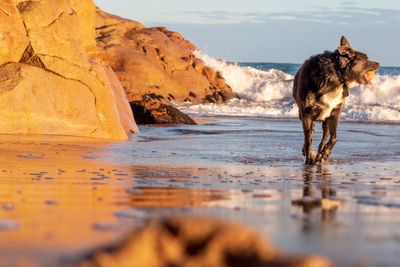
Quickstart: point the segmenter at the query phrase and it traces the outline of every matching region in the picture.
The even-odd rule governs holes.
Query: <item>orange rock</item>
[[[183,36],[179,33],[171,31],[170,31],[165,27],[156,27],[156,29],[162,32],[175,42],[179,43],[185,47],[192,51],[194,51],[197,49],[196,46],[189,41],[183,38]]]
[[[18,62],[27,46],[29,42],[28,38],[27,38],[25,29],[19,13],[17,9],[11,0],[6,1],[0,1],[0,38],[1,42],[0,49],[0,65],[9,62]]]
[[[221,102],[233,96],[232,90],[225,82],[223,78],[210,68],[205,72],[205,68],[200,59],[196,59],[192,52],[197,48],[178,33],[172,32],[163,27],[154,28],[146,28],[139,23],[114,16],[106,13],[98,9],[96,26],[97,32],[97,44],[100,50],[100,57],[112,67],[124,87],[130,101],[140,101],[144,95],[155,94],[161,97],[164,104],[172,100],[180,102],[189,101],[196,103],[207,101],[212,102]]]
[[[0,49],[1,73],[0,86],[1,90],[0,103],[3,116],[0,126],[0,133],[53,134],[73,135],[117,139],[126,139],[129,133],[138,132],[127,100],[124,95],[122,86],[110,69],[100,60],[96,59],[98,53],[95,37],[95,16],[96,8],[92,0],[72,0],[60,1],[56,0],[38,1],[7,0],[0,2],[0,25],[1,33],[6,40],[6,46]]]
[[[105,72],[107,76],[106,82],[108,82],[113,94],[113,98],[116,104],[116,107],[118,111],[120,123],[126,133],[138,133],[139,130],[135,122],[132,118],[134,118],[132,110],[128,101],[124,90],[118,79],[113,71],[109,66],[105,66]]]

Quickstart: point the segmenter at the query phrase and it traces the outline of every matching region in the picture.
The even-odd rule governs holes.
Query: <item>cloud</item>
[[[340,4],[342,4],[342,6],[353,6],[351,7],[357,6],[357,3],[354,1],[344,1]]]
[[[189,11],[183,12],[184,14],[195,18],[194,20],[199,23],[216,24],[249,23],[266,23],[280,21],[291,21],[314,22],[328,24],[341,24],[364,23],[379,22],[380,24],[398,22],[398,18],[400,17],[400,9],[368,8],[354,8],[355,2],[350,1],[346,1],[336,8],[331,8],[316,6],[304,11],[267,12],[242,12],[218,10],[212,11]]]
[[[198,21],[213,24],[211,23],[226,24],[234,23],[251,22],[258,22],[258,16],[260,16],[263,14],[256,14],[253,12],[238,12],[230,11],[217,10],[213,11],[187,11],[183,14],[196,17]]]

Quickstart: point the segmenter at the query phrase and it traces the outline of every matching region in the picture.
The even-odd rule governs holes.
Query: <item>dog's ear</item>
[[[351,46],[349,42],[345,36],[342,36],[340,42],[340,46],[346,47],[350,47],[351,49]]]
[[[340,41],[340,45],[337,49],[340,54],[344,56],[348,56],[349,58],[353,58],[356,54],[355,52],[346,38],[347,37],[342,36]]]

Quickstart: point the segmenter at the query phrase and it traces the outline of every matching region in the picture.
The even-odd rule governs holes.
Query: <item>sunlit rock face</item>
[[[95,39],[95,20],[96,8],[91,0],[49,0],[33,1],[5,0],[0,2],[0,110],[2,117],[0,121],[0,133],[46,134],[69,135],[116,139],[126,139],[129,133],[138,132],[133,115],[121,84],[111,69],[98,59],[98,52]]]
[[[204,65],[202,61],[194,56],[193,51],[197,48],[178,33],[169,31],[165,28],[147,28],[140,23],[109,14],[97,9],[96,25],[97,43],[101,58],[112,67],[124,87],[130,102],[138,102],[151,98],[156,102],[168,104],[172,101],[179,102],[189,101],[193,103],[207,102],[218,103],[225,101],[233,96],[233,92],[219,73]]]

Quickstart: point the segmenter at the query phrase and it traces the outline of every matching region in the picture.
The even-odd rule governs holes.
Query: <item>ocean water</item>
[[[289,118],[297,117],[298,111],[292,96],[292,87],[294,75],[299,68],[300,64],[266,63],[230,63],[212,58],[198,50],[195,54],[203,60],[205,64],[219,71],[239,97],[231,100],[225,104],[208,104],[192,105],[188,103],[178,107],[184,112],[194,115],[208,115],[247,116]],[[346,101],[346,105],[342,112],[342,120],[358,121],[393,122],[400,123],[400,67],[381,67],[371,86],[358,86],[350,90],[350,96]]]

